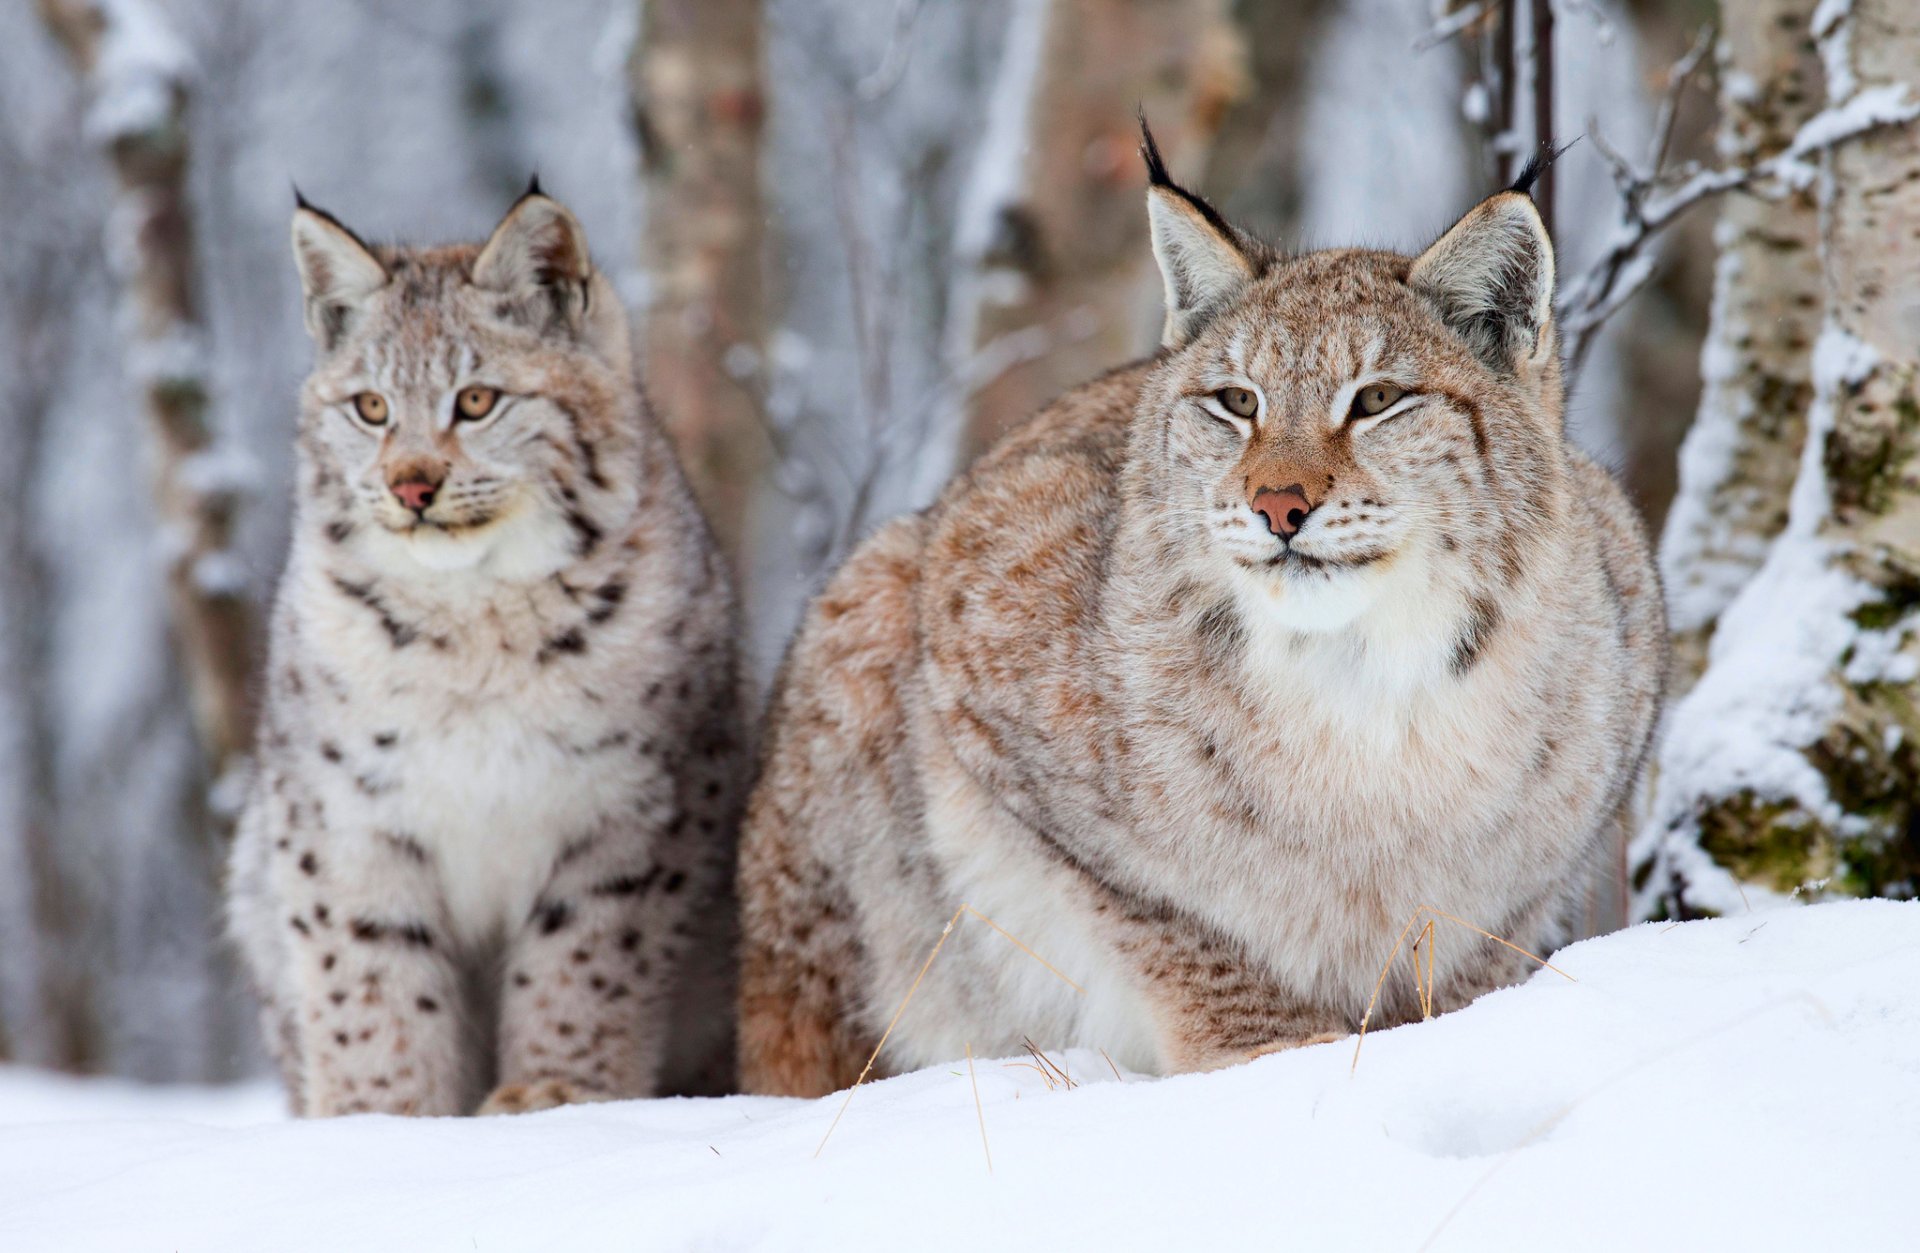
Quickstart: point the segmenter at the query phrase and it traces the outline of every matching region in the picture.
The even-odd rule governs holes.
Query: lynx
[[[1002,440],[924,512],[889,523],[856,551],[809,610],[786,664],[741,844],[743,1082],[759,1093],[818,1094],[852,1082],[955,907],[970,903],[1076,981],[1078,993],[983,925],[956,929],[887,1044],[880,1066],[896,1070],[1020,1046],[1096,1046],[1144,1073],[1203,1070],[1354,1031],[1399,932],[1418,906],[1439,908],[1542,952],[1568,933],[1595,863],[1612,850],[1647,755],[1664,666],[1662,604],[1640,523],[1610,477],[1567,445],[1554,321],[1552,245],[1523,183],[1478,204],[1419,257],[1347,248],[1288,257],[1248,237],[1170,179],[1147,134],[1149,225],[1167,296],[1162,351],[1070,392]],[[1522,975],[1527,959],[1490,942],[1460,940],[1439,948],[1434,1003],[1444,1010]],[[1419,998],[1403,963],[1383,991],[1379,1023],[1417,1016]]]
[[[668,443],[637,389],[626,317],[573,215],[534,185],[481,247],[370,248],[332,217],[301,201],[292,234],[317,361],[302,390],[294,535],[273,618],[257,777],[241,821],[230,874],[230,925],[262,996],[266,1030],[300,1114],[440,1114],[505,1112],[729,1081],[732,838],[744,789],[733,597],[725,570]]]

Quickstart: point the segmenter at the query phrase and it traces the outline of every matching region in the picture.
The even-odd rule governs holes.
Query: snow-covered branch
[[[1658,235],[1692,207],[1728,192],[1741,191],[1766,197],[1806,187],[1816,175],[1815,157],[1867,133],[1920,120],[1920,100],[1905,85],[1889,84],[1860,91],[1807,120],[1784,150],[1769,157],[1711,168],[1689,166],[1671,173],[1664,167],[1678,98],[1712,42],[1705,32],[1685,57],[1674,66],[1647,161],[1637,165],[1609,147],[1595,130],[1593,140],[1613,172],[1624,217],[1605,249],[1585,272],[1564,285],[1557,311],[1567,348],[1569,380],[1576,377],[1602,324],[1650,279],[1654,261],[1650,247]]]

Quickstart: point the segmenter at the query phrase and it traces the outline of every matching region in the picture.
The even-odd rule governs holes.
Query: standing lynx
[[[637,390],[625,316],[571,213],[532,188],[482,247],[373,248],[303,201],[292,231],[317,358],[302,395],[295,532],[274,615],[258,777],[242,819],[231,872],[230,922],[264,1000],[267,1033],[300,1113],[460,1113],[514,1110],[726,1080],[729,892],[742,749],[732,597],[725,573],[666,439]]]
[[[1485,200],[1419,257],[1346,249],[1288,258],[1245,236],[1168,178],[1148,138],[1150,232],[1168,293],[1163,352],[1072,391],[1001,442],[923,514],[890,523],[851,558],[810,610],[786,666],[741,849],[743,1080],[756,1092],[816,1094],[850,1082],[918,972],[941,923],[964,901],[992,917],[1085,987],[1078,995],[985,926],[957,929],[888,1043],[881,1065],[901,1069],[1020,1044],[1099,1046],[1144,1072],[1201,1070],[1354,1029],[1404,921],[1428,904],[1540,950],[1564,936],[1597,862],[1613,853],[1654,725],[1666,633],[1641,526],[1610,478],[1567,445],[1552,306],[1552,247],[1524,187]],[[1525,969],[1509,949],[1465,940],[1440,947],[1437,1002],[1453,1007]],[[1387,1022],[1418,1013],[1410,978],[1382,993]]]

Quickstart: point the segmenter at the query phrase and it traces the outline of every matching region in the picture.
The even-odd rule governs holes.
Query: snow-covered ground
[[[1577,983],[1547,973],[1438,1020],[1369,1036],[1354,1070],[1352,1042],[1278,1055],[1227,1072],[1157,1081],[1116,1077],[1097,1052],[1059,1058],[1079,1086],[1049,1088],[1036,1068],[980,1061],[978,1115],[965,1061],[861,1088],[820,1156],[815,1157],[840,1101],[727,1100],[634,1102],[496,1120],[282,1120],[271,1092],[154,1090],[0,1070],[0,1248],[11,1253],[105,1251],[864,1248],[968,1249],[1217,1248],[1410,1250],[1916,1248],[1907,1196],[1920,1155],[1920,904],[1877,901],[1788,908],[1711,922],[1646,926],[1568,948],[1554,959]]]

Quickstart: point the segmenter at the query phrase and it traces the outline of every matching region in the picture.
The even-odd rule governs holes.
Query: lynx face
[[[301,442],[309,500],[331,542],[355,545],[367,559],[390,571],[475,569],[517,581],[540,579],[589,552],[612,522],[632,509],[636,431],[595,415],[624,413],[633,390],[622,313],[588,260],[577,223],[556,203],[535,193],[523,199],[484,248],[369,249],[332,219],[304,207],[295,219],[295,240],[319,359],[304,388]]]
[[[1517,194],[1492,198],[1420,258],[1348,249],[1284,259],[1236,231],[1202,202],[1168,182],[1156,180],[1150,201],[1156,248],[1168,286],[1167,361],[1143,404],[1156,406],[1168,421],[1165,500],[1171,514],[1200,522],[1201,544],[1246,601],[1263,605],[1294,631],[1343,629],[1389,596],[1462,598],[1483,570],[1499,563],[1532,512],[1524,487],[1559,455],[1557,383],[1550,321],[1551,258],[1529,200]]]

